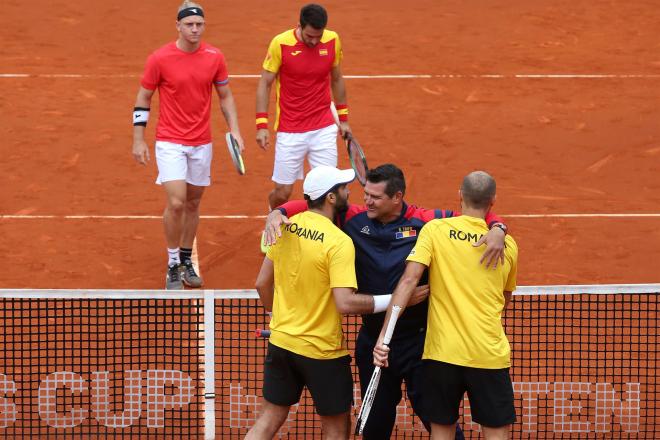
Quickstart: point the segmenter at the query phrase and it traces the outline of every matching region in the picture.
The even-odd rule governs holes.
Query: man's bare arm
[[[215,85],[219,97],[221,109],[225,120],[228,126],[229,130],[237,141],[242,152],[244,149],[244,142],[241,135],[239,125],[236,105],[231,88],[227,85]]]
[[[135,159],[139,164],[144,165],[150,160],[150,155],[148,147],[144,138],[144,135],[146,127],[141,125],[134,125],[133,132],[133,140],[132,153]],[[151,102],[154,92],[154,90],[149,90],[141,86],[136,97],[135,107],[146,108],[146,109],[150,108]]]
[[[416,262],[411,261],[407,263],[405,271],[395,289],[386,314],[381,332],[373,351],[374,355],[374,364],[383,367],[388,367],[388,356],[389,348],[383,344],[384,334],[392,312],[392,307],[395,305],[401,307],[401,313],[403,312],[411,297],[415,288],[417,285],[427,266]]]
[[[347,104],[347,96],[344,78],[339,64],[331,69],[331,86],[333,97],[334,102],[337,104]],[[341,132],[343,138],[347,133],[351,133],[351,129],[347,121],[342,121],[339,125]]]
[[[338,311],[343,314],[369,314],[374,312],[374,298],[372,295],[360,294],[356,293],[355,289],[351,288],[332,288],[333,297]]]
[[[265,257],[256,281],[255,286],[261,301],[264,307],[268,312],[272,312],[274,293],[274,267],[273,263],[269,258]]]
[[[264,69],[262,72],[257,88],[256,95],[256,113],[263,113],[268,114],[268,109],[271,89],[274,81],[277,76],[277,74]],[[269,128],[258,128],[256,135],[256,140],[258,144],[262,149],[266,149],[269,145]]]

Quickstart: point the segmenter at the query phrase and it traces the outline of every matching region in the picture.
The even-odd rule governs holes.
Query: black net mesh
[[[0,337],[0,438],[204,438],[203,300],[199,299],[4,299],[0,300],[0,320],[4,325]],[[513,438],[660,438],[660,418],[658,414],[657,369],[658,295],[646,294],[622,294],[516,295],[504,323],[512,348],[512,369],[518,422],[513,426]],[[215,328],[216,438],[242,438],[255,420],[260,409],[263,363],[267,339],[255,336],[255,330],[266,328],[268,319],[257,299],[236,298],[215,300]],[[304,391],[301,403],[293,408],[279,435],[283,438],[320,438],[320,426],[310,396]],[[398,408],[395,438],[428,438],[406,400]],[[470,419],[469,402],[465,400],[461,420],[467,438],[479,438],[478,428]],[[361,318],[347,317],[344,324],[351,353]],[[355,372],[355,414],[360,406],[360,393]]]

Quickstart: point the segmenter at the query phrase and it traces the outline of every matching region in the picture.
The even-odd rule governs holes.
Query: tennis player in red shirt
[[[320,165],[337,166],[337,129],[330,107],[332,96],[336,105],[342,135],[350,131],[345,86],[340,66],[342,58],[341,42],[337,33],[326,29],[328,17],[325,8],[316,4],[308,4],[301,9],[299,26],[288,30],[274,37],[269,46],[257,90],[256,108],[257,142],[264,150],[269,146],[268,115],[269,96],[272,84],[276,82],[277,106],[274,128],[276,132],[275,161],[272,179],[276,185],[268,197],[271,209],[289,200],[295,181],[303,178],[303,163],[306,156],[312,168]]]
[[[192,247],[199,221],[199,206],[205,187],[210,185],[210,172],[212,153],[210,122],[212,88],[215,88],[219,96],[221,109],[230,130],[243,150],[244,145],[239,128],[235,102],[228,83],[228,73],[224,56],[220,50],[200,40],[205,28],[204,12],[199,4],[185,0],[178,10],[176,25],[179,35],[177,40],[158,49],[148,57],[137,96],[133,117],[134,130],[133,139],[133,156],[138,163],[144,165],[150,160],[149,150],[144,138],[153,93],[158,89],[160,98],[159,117],[156,132],[155,154],[159,173],[156,183],[161,184],[166,192],[167,202],[163,217],[169,259],[166,277],[166,289],[183,289],[183,283],[191,287],[201,287],[202,279],[195,271],[191,259]]]

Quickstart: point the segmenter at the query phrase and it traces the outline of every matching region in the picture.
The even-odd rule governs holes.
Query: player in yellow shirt
[[[424,362],[422,406],[432,425],[432,439],[453,439],[463,394],[467,391],[473,420],[480,424],[487,440],[508,438],[510,425],[516,421],[512,385],[509,373],[510,361],[510,347],[501,322],[502,314],[509,302],[516,283],[518,247],[511,236],[506,237],[505,262],[493,270],[474,263],[479,249],[471,245],[489,231],[484,219],[494,203],[496,186],[494,179],[485,172],[477,171],[465,176],[459,192],[463,216],[433,220],[424,226],[414,248],[407,259],[407,267],[393,295],[385,321],[388,322],[392,305],[404,306],[426,267],[430,272],[430,293],[428,326],[423,355]],[[382,344],[384,328],[374,351],[374,364],[387,366],[388,348]]]
[[[350,418],[349,413],[353,399],[353,384],[348,351],[342,329],[342,313],[373,313],[376,306],[373,295],[356,294],[355,250],[351,239],[334,224],[333,220],[339,212],[348,208],[348,183],[355,179],[355,173],[352,169],[342,170],[328,166],[319,166],[310,171],[304,180],[303,189],[309,210],[291,217],[291,223],[283,227],[282,236],[268,251],[257,279],[256,287],[265,309],[274,311],[270,326],[271,333],[265,362],[263,392],[264,400],[262,413],[245,438],[252,439],[272,438],[286,420],[290,406],[298,402],[304,385],[309,389],[322,423],[323,439],[345,439],[349,437]]]

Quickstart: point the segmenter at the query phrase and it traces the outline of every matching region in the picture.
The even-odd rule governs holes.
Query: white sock
[[[168,266],[176,265],[180,264],[180,250],[178,247],[173,249],[168,248],[167,250],[168,254]]]

